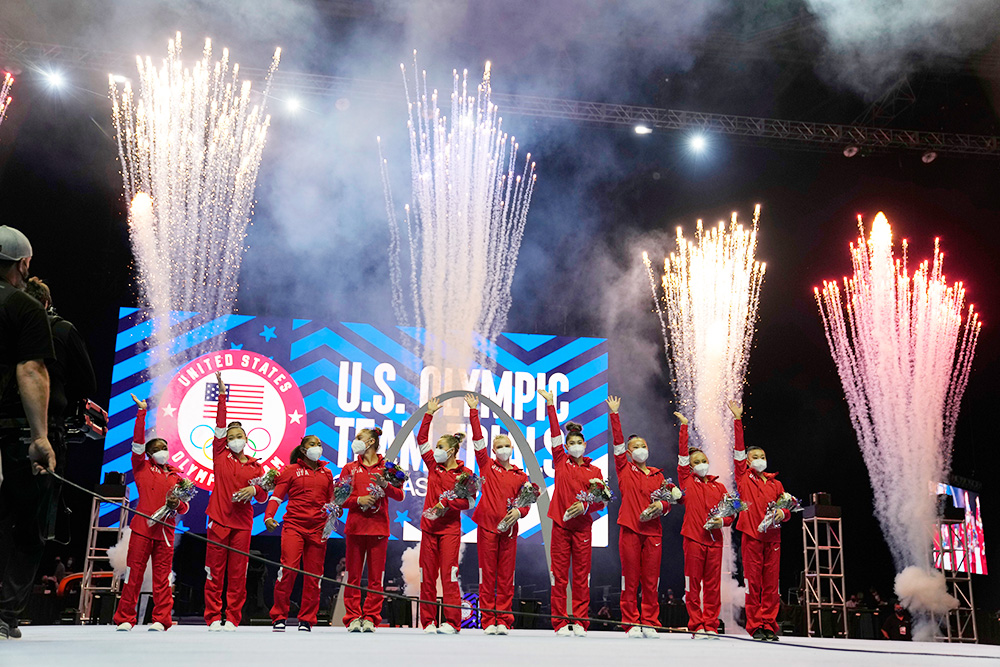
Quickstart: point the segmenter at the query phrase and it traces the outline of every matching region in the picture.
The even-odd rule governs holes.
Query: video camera
[[[76,410],[65,422],[66,443],[81,444],[88,439],[101,440],[105,438],[108,431],[108,415],[107,411],[90,399],[83,399],[78,405]]]

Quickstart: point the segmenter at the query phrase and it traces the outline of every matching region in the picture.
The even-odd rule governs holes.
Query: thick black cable
[[[187,529],[181,530],[163,520],[156,519],[129,506],[115,501],[63,477],[56,472],[46,471],[52,477],[101,501],[199,540],[207,544],[211,544],[262,563],[330,583],[385,597],[413,602],[413,598],[402,594],[374,590],[366,587],[332,579],[322,574],[311,573],[296,567],[289,567],[278,562],[216,541]],[[797,644],[793,642],[782,641],[775,644],[790,648],[885,655],[963,658],[996,660],[995,656],[968,655],[926,652],[905,652],[856,648]],[[472,611],[509,614],[529,618],[541,618],[609,624],[618,626],[633,625],[610,619],[554,615],[533,612],[500,610],[475,606],[455,605],[434,601],[434,605],[442,608],[467,609]],[[691,634],[691,630],[652,625],[642,625],[637,627],[649,628],[668,634]],[[762,642],[749,637],[723,634],[714,636],[720,639],[758,644]],[[424,600],[418,600],[420,604],[425,604]]]

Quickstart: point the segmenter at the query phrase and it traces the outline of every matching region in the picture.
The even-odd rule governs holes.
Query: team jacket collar
[[[366,465],[363,461],[363,453],[354,459],[358,465],[365,468],[373,468],[379,466],[384,465],[384,457],[378,453],[376,462],[370,466]]]

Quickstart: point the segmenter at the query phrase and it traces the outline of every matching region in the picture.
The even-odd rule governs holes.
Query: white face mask
[[[169,454],[167,450],[161,450],[156,452],[151,455],[151,459],[158,465],[163,465],[167,462]]]
[[[367,445],[362,441],[358,440],[354,440],[351,444],[353,455],[358,456],[364,453],[367,449]]]
[[[450,451],[440,448],[434,448],[433,454],[435,461],[440,464],[444,464],[449,460],[450,456]]]
[[[577,458],[583,455],[585,451],[585,444],[574,444],[567,447],[568,452],[571,457]]]
[[[319,460],[322,455],[323,449],[321,445],[319,446],[313,446],[306,449],[306,456],[309,460],[314,462]]]
[[[649,453],[647,448],[637,448],[631,451],[631,456],[634,462],[639,463],[644,463],[648,458]]]
[[[498,460],[503,461],[509,460],[512,454],[512,447],[499,447],[495,449],[495,452]]]
[[[692,467],[693,472],[700,477],[704,477],[707,475],[709,468],[709,463],[701,463],[693,466]]]
[[[227,442],[228,446],[233,452],[237,454],[241,453],[244,448],[246,444],[246,440],[242,438],[236,438]]]
[[[758,472],[762,472],[767,469],[767,464],[766,459],[755,459],[750,462],[751,467]]]

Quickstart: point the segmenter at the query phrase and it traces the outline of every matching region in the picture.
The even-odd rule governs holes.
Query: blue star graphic
[[[276,327],[272,327],[264,326],[263,331],[259,335],[264,338],[268,343],[272,339],[277,337],[277,334],[275,332]]]
[[[231,349],[236,350],[242,350],[243,348],[243,344],[231,344]]]
[[[396,517],[394,522],[401,525],[410,521],[410,518],[408,514],[408,510],[406,511],[396,511]]]

